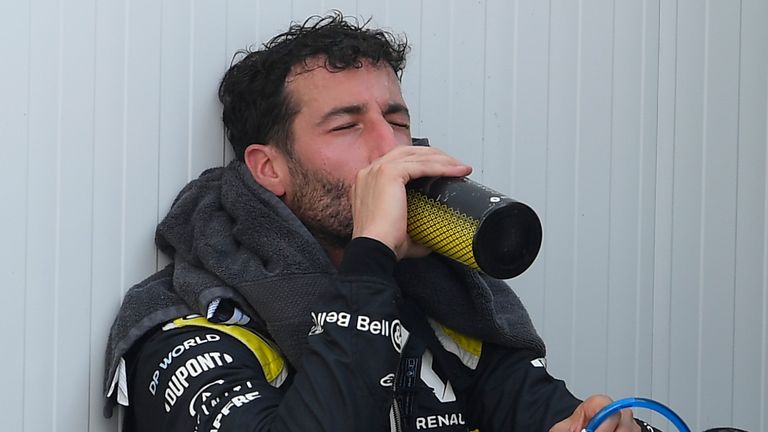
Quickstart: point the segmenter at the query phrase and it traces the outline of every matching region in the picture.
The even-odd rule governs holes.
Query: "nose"
[[[402,138],[398,141],[398,134],[393,125],[388,122],[385,118],[379,118],[370,129],[370,135],[369,137],[372,150],[372,161],[386,154],[401,144]]]

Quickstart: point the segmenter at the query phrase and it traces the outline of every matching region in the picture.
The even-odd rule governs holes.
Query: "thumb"
[[[603,395],[593,395],[582,402],[574,411],[571,416],[553,426],[549,432],[582,432],[586,427],[590,420],[605,406],[613,402],[610,397]],[[614,431],[619,423],[620,417],[617,413],[605,421],[596,431],[603,432]]]
[[[605,395],[593,395],[585,400],[580,407],[583,409],[583,424],[580,425],[579,431],[583,430],[596,414],[606,406],[613,402],[611,398]],[[619,425],[621,417],[619,413],[617,412],[605,420],[598,428],[595,432],[613,432]]]

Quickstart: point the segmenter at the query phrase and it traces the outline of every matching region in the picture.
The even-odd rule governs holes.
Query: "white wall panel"
[[[461,154],[462,160],[476,168],[475,178],[483,181],[485,171],[482,164],[485,151],[483,135],[484,115],[484,80],[486,73],[485,65],[486,51],[484,45],[487,38],[486,17],[484,1],[474,1],[451,2],[449,21],[441,24],[435,23],[435,32],[442,30],[443,38],[448,44],[449,53],[447,59],[449,63],[441,75],[447,78],[434,80],[443,85],[440,91],[450,96],[449,105],[438,106],[430,105],[428,110],[441,118],[439,122],[423,132],[425,136],[431,136],[431,130],[442,129],[438,124],[450,123],[456,126],[444,144],[435,138],[434,145],[443,147],[454,153]],[[426,16],[438,6],[426,2],[424,12]]]
[[[672,267],[672,225],[674,196],[673,192],[674,156],[674,136],[676,128],[675,105],[676,88],[675,83],[677,64],[675,60],[677,53],[677,43],[674,31],[678,15],[676,2],[659,1],[658,85],[657,89],[658,101],[657,133],[655,137],[656,143],[656,175],[654,189],[655,202],[650,206],[654,208],[654,220],[653,303],[652,314],[645,313],[645,317],[650,317],[653,322],[653,360],[652,393],[653,398],[662,401],[670,401],[670,343]],[[654,416],[654,425],[659,417]]]
[[[123,266],[124,283],[129,284],[137,282],[145,276],[147,268],[156,266],[156,259],[152,246],[159,205],[157,198],[159,179],[159,153],[160,119],[161,49],[162,3],[151,0],[131,0],[126,2],[125,18],[124,55],[125,80],[123,90],[124,117],[122,127],[123,136],[122,149],[122,182]]]
[[[217,144],[222,142],[221,117],[217,94],[218,84],[232,55],[226,51],[226,9],[218,2],[198,0],[192,3],[192,29],[189,43],[191,60],[190,81],[190,146],[189,173],[192,178],[196,177],[204,170],[210,167],[211,161],[219,160],[223,162],[223,146]]]
[[[56,153],[56,237],[51,245],[56,255],[53,327],[48,330],[53,338],[52,368],[54,373],[53,390],[54,405],[52,431],[88,430],[88,406],[83,399],[72,397],[73,391],[83,395],[87,391],[90,371],[86,360],[90,347],[89,337],[84,337],[91,324],[88,308],[90,301],[93,190],[94,102],[94,79],[95,1],[85,1],[74,4],[60,3],[58,40],[59,52],[58,113],[59,119]],[[33,405],[29,414],[35,415]]]
[[[19,329],[19,323],[24,323],[28,282],[26,269],[29,246],[27,242],[28,216],[28,194],[29,126],[30,40],[30,6],[19,7],[3,1],[0,5],[0,27],[15,37],[7,37],[0,31],[0,52],[3,56],[0,84],[0,171],[3,177],[0,181],[0,195],[2,214],[0,221],[0,275],[3,285],[0,291],[3,295],[3,312],[0,316],[0,327],[7,329]],[[26,340],[24,331],[5,331],[6,346],[5,355],[0,356],[0,386],[5,389],[23,389],[25,385],[25,364]],[[0,395],[0,410],[6,419],[6,427],[12,430],[22,430],[24,400],[17,392],[3,391]]]
[[[452,115],[454,99],[452,91],[446,91],[449,82],[451,82],[453,73],[451,61],[451,33],[446,30],[452,26],[452,15],[451,8],[447,7],[446,3],[439,0],[422,0],[420,27],[421,55],[418,60],[410,62],[412,66],[417,66],[419,75],[421,79],[418,96],[420,104],[411,114],[418,126],[418,136],[427,136],[434,145],[452,142],[451,135],[452,131],[438,126],[447,122],[449,118],[453,120]],[[462,158],[468,156],[470,152],[461,153]]]
[[[708,4],[706,20],[705,109],[704,115],[705,125],[702,150],[704,159],[702,211],[702,234],[701,265],[702,269],[701,300],[697,322],[700,344],[698,356],[700,364],[698,380],[701,384],[697,400],[698,424],[711,424],[719,419],[732,418],[732,407],[718,400],[733,400],[732,377],[717,372],[733,369],[734,298],[737,177],[739,69],[740,4],[734,2],[714,1]],[[716,399],[706,395],[717,395]]]
[[[159,140],[158,171],[162,177],[159,183],[159,197],[158,216],[161,217],[167,211],[181,186],[199,173],[192,170],[193,152],[214,152],[221,149],[216,145],[205,145],[196,150],[192,148],[195,125],[192,117],[193,107],[193,93],[197,88],[194,84],[194,78],[197,68],[193,64],[196,57],[195,51],[193,19],[197,16],[194,2],[183,0],[162,2],[162,21],[160,43],[160,75]],[[209,67],[223,68],[215,56],[208,61]],[[209,85],[207,90],[215,93],[215,86]],[[202,135],[201,139],[209,136],[215,129]],[[209,100],[208,105],[213,105]]]
[[[413,132],[475,166],[473,177],[535,207],[545,225],[542,255],[528,272],[511,282],[523,298],[548,345],[550,372],[567,380],[577,396],[604,391],[616,396],[650,396],[674,407],[696,431],[727,423],[753,431],[768,430],[768,52],[768,3],[764,0],[509,0],[360,0],[286,1],[126,0],[119,2],[34,0],[0,3],[0,199],[5,211],[0,213],[0,271],[6,303],[0,322],[9,331],[0,365],[1,386],[20,390],[0,394],[0,412],[9,431],[118,431],[118,420],[101,417],[103,352],[109,326],[125,290],[167,261],[153,246],[154,229],[182,185],[208,167],[221,165],[233,157],[221,130],[217,87],[236,50],[260,45],[293,21],[338,9],[407,36],[412,48],[402,87],[413,116]],[[657,416],[639,411],[669,431],[673,428]]]
[[[768,14],[768,2],[743,2],[741,11],[740,82],[738,114],[738,146],[735,272],[734,343],[733,360],[733,420],[748,430],[765,430],[768,425],[768,404],[766,384],[768,380],[768,293],[768,250],[767,188],[768,144],[768,59],[765,55],[765,18]]]
[[[639,93],[638,112],[614,114],[614,122],[627,115],[631,117],[638,114],[637,138],[627,133],[626,140],[635,140],[640,149],[634,154],[638,167],[636,220],[639,225],[636,230],[637,261],[631,264],[617,260],[613,261],[619,266],[636,266],[635,319],[637,323],[634,330],[635,367],[635,385],[633,394],[647,395],[652,393],[652,381],[655,371],[652,365],[655,320],[651,312],[654,308],[654,260],[656,223],[655,218],[655,200],[658,193],[657,176],[658,144],[656,140],[659,120],[658,115],[659,96],[657,92],[659,81],[659,15],[660,1],[644,0],[642,10],[642,32],[638,67],[643,71],[639,83],[626,82],[623,87]],[[632,126],[618,122],[614,127],[614,136],[623,141],[625,129]],[[620,110],[625,96],[620,90],[614,98],[614,108]],[[618,68],[614,73],[616,83],[622,83],[623,77],[627,72]],[[631,45],[615,51],[618,58],[622,58],[622,50],[632,51],[639,48]],[[614,190],[614,196],[633,195],[631,190]],[[616,235],[611,237],[618,247],[627,237]],[[629,18],[621,24],[616,25],[618,29],[626,28],[633,19]],[[609,392],[617,395],[611,387],[612,381],[609,375]],[[620,278],[621,271],[617,270],[613,275]],[[622,175],[617,175],[614,179],[618,182]],[[618,343],[620,339],[612,339],[611,343]],[[624,173],[620,167],[615,172]],[[612,214],[620,215],[619,209]],[[614,288],[614,279],[609,285]],[[622,5],[634,3],[626,1]],[[616,33],[622,35],[623,29]],[[625,9],[617,6],[618,10]]]
[[[611,114],[613,6],[609,1],[584,3],[580,5],[577,68],[576,146],[574,195],[575,203],[574,225],[575,235],[574,253],[576,270],[575,277],[573,312],[577,319],[574,323],[571,345],[574,354],[572,382],[576,389],[606,388],[605,368],[608,352],[606,333],[608,322],[608,285],[609,231],[605,229],[609,224],[609,193],[611,178]],[[580,343],[585,335],[590,335],[590,344]],[[586,310],[592,310],[590,314],[581,314]]]
[[[542,211],[542,223],[545,228],[541,254],[546,271],[543,325],[542,332],[548,344],[548,364],[562,376],[576,376],[573,370],[574,358],[573,346],[576,315],[584,312],[574,310],[576,270],[575,265],[576,222],[575,217],[577,205],[575,189],[577,172],[574,162],[578,155],[577,95],[578,83],[578,50],[580,11],[579,2],[565,1],[550,1],[549,31],[548,98],[547,127],[546,206]],[[518,289],[525,292],[525,286]]]
[[[613,30],[614,34],[612,52],[614,57],[611,79],[611,122],[608,267],[608,305],[607,320],[610,325],[607,335],[606,390],[609,394],[625,394],[630,388],[634,394],[650,394],[652,326],[643,316],[652,309],[652,266],[653,202],[655,158],[656,95],[646,90],[656,88],[658,40],[658,2],[619,1],[615,3]],[[624,350],[612,349],[620,345],[626,345]]]
[[[116,417],[109,420],[103,418],[102,411],[104,404],[100,396],[103,392],[103,378],[97,371],[104,363],[104,349],[110,321],[116,312],[122,295],[133,280],[125,280],[124,247],[125,227],[123,222],[124,206],[124,180],[126,97],[126,36],[128,29],[126,16],[127,4],[118,2],[102,2],[96,9],[96,22],[94,95],[93,194],[93,207],[91,271],[91,300],[89,311],[91,317],[89,362],[91,373],[89,388],[89,431],[116,431]]]
[[[25,343],[24,350],[24,368],[20,372],[24,377],[23,393],[22,424],[25,430],[55,430],[56,399],[54,395],[56,376],[55,371],[56,343],[54,327],[57,310],[55,302],[56,292],[59,288],[57,252],[60,244],[58,217],[59,211],[59,159],[64,145],[60,139],[62,45],[58,42],[61,38],[60,4],[55,1],[37,1],[30,4],[29,79],[29,130],[28,153],[28,214],[26,279],[23,327]],[[37,405],[47,408],[43,410],[36,409]]]
[[[705,66],[705,8],[698,7],[692,2],[679,2],[677,29],[678,52],[676,61],[678,66],[676,81],[676,124],[674,140],[673,211],[672,241],[673,245],[671,299],[672,318],[670,328],[671,333],[670,362],[670,401],[688,418],[697,415],[698,394],[700,390],[698,359],[700,344],[698,325],[701,296],[700,288],[702,281],[701,254],[702,239],[703,157],[702,151],[704,120],[704,92],[705,76],[701,72]]]

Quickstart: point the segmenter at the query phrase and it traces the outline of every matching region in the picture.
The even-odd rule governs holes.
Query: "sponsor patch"
[[[384,387],[391,387],[394,385],[395,375],[394,373],[390,373],[384,377],[380,380],[380,385]]]
[[[212,424],[213,428],[209,432],[218,432],[221,427],[223,421],[234,409],[239,408],[251,402],[252,401],[261,397],[260,392],[253,390],[255,391],[246,392],[232,397],[222,408],[215,417]],[[241,391],[241,387],[237,387],[232,391]]]
[[[309,333],[310,336],[319,334],[323,332],[326,325],[333,324],[345,328],[354,327],[357,331],[369,333],[373,335],[388,337],[390,338],[393,346],[397,352],[401,352],[408,333],[403,327],[398,319],[393,320],[379,319],[373,319],[369,316],[363,315],[354,316],[347,312],[329,311],[330,312],[310,313],[313,321],[313,326]]]
[[[447,426],[465,425],[466,424],[461,413],[448,413],[448,414],[426,416],[424,417],[416,417],[416,429],[421,430],[432,429]]]
[[[195,378],[203,373],[221,366],[232,363],[233,359],[229,354],[217,352],[209,352],[189,359],[182,365],[177,368],[169,380],[166,388],[164,392],[165,400],[165,409],[168,413],[190,385],[187,378]]]
[[[160,370],[167,370],[174,360],[176,358],[191,348],[199,346],[209,342],[213,342],[221,340],[220,336],[216,334],[207,334],[204,336],[198,336],[188,339],[176,346],[163,357],[157,368],[153,373],[151,381],[149,385],[149,390],[152,395],[156,394],[158,384],[161,373]]]
[[[192,398],[189,405],[189,413],[191,417],[196,417],[198,413],[197,410],[200,409],[200,411],[206,415],[211,415],[207,408],[206,403],[211,397],[212,393],[211,394],[212,387],[222,385],[226,381],[219,379],[202,387]]]

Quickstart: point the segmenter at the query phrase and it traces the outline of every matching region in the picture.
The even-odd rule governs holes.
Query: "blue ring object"
[[[689,428],[681,418],[676,413],[666,406],[653,400],[644,398],[625,398],[614,402],[606,406],[597,413],[588,424],[585,429],[586,432],[595,432],[600,425],[609,417],[624,408],[632,408],[636,407],[649,409],[657,412],[665,416],[668,420],[672,422],[680,432],[690,432]]]

